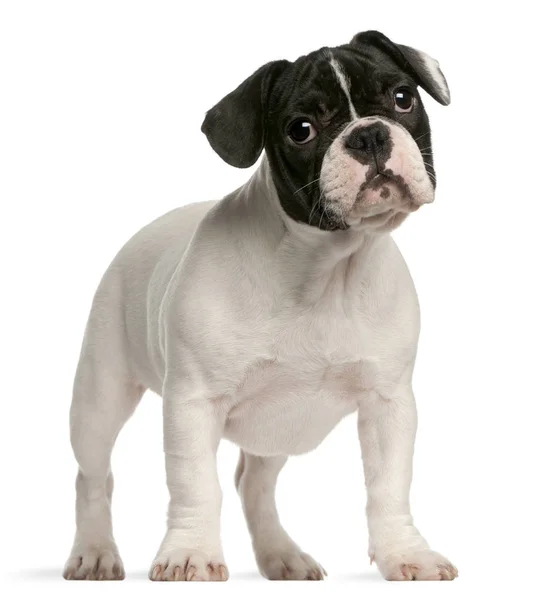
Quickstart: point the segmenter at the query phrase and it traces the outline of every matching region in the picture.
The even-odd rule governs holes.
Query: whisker
[[[318,226],[319,230],[321,227],[321,223],[324,216],[327,212],[327,206],[325,205],[323,205],[322,209],[322,213]],[[323,192],[320,195],[319,199],[321,203],[321,200]]]
[[[318,225],[318,229],[322,228],[321,227],[321,224],[323,217],[325,213],[325,212],[323,209]]]
[[[320,177],[318,177],[318,178],[304,185],[295,191],[294,194],[296,194],[302,190],[303,189],[319,181]]]
[[[308,224],[311,225],[311,222],[315,212],[317,209],[319,205],[319,197],[313,204],[313,205],[310,212],[308,220]]]
[[[313,217],[315,213],[319,207],[322,199],[324,195],[324,190],[322,190],[319,196],[315,202],[314,202],[309,215],[308,224],[310,225]]]
[[[415,143],[416,142],[429,134],[429,132],[427,132],[423,134],[422,135],[415,139]]]

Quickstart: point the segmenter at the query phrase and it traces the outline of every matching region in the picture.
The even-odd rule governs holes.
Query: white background
[[[0,571],[9,599],[28,594],[58,597],[197,597],[310,595],[397,598],[463,598],[543,592],[555,588],[557,521],[556,475],[557,367],[557,118],[555,27],[548,2],[473,2],[263,2],[213,2],[15,1],[0,3],[0,203],[1,285],[0,336],[2,349]],[[344,421],[314,453],[290,460],[279,483],[279,507],[286,530],[325,566],[331,576],[323,583],[267,582],[258,575],[232,479],[238,451],[226,442],[220,448],[219,465],[224,493],[223,542],[232,579],[224,585],[153,584],[146,573],[164,532],[166,504],[160,399],[148,393],[116,444],[113,463],[115,535],[129,576],[124,583],[65,582],[60,575],[72,542],[75,465],[68,440],[68,414],[73,374],[92,295],[106,266],[123,243],[141,226],[173,207],[196,200],[218,198],[246,180],[249,174],[226,165],[213,153],[200,131],[203,113],[262,64],[276,58],[294,58],[325,45],[341,44],[365,29],[380,29],[395,41],[420,48],[439,59],[452,91],[453,104],[445,109],[423,94],[430,115],[439,185],[436,202],[413,215],[395,234],[416,282],[422,307],[423,327],[415,378],[419,420],[412,498],[416,523],[434,548],[447,555],[461,570],[456,582],[388,584],[368,565],[364,490],[354,416]]]

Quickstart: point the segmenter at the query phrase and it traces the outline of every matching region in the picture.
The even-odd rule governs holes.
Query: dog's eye
[[[411,90],[407,88],[400,88],[395,90],[394,94],[395,110],[398,112],[409,112],[412,110],[414,103],[414,96]]]
[[[317,131],[309,121],[301,118],[293,122],[290,126],[288,132],[291,139],[298,144],[304,144],[315,138],[317,134]]]

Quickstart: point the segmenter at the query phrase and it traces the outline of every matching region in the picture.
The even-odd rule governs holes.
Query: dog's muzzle
[[[333,141],[324,158],[320,178],[321,189],[328,209],[340,217],[349,225],[365,220],[379,222],[378,216],[399,213],[408,214],[424,204],[434,200],[434,189],[419,148],[409,132],[396,122],[380,117],[367,117],[353,122]]]

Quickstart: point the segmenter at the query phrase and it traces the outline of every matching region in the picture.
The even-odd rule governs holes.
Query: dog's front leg
[[[216,453],[223,427],[223,417],[219,416],[211,399],[202,394],[194,394],[179,382],[166,381],[163,392],[164,439],[167,480],[170,496],[168,515],[168,530],[151,568],[150,579],[160,581],[179,581],[202,580],[224,581],[229,577],[223,558],[220,536],[221,491],[216,468]]]
[[[457,574],[455,567],[444,557],[431,549],[414,525],[410,510],[409,497],[412,474],[412,461],[417,422],[416,406],[410,384],[398,388],[388,399],[374,392],[359,407],[358,424],[367,492],[367,513],[370,541],[369,551],[371,559],[375,560],[382,575],[389,580],[430,580],[453,579]]]

